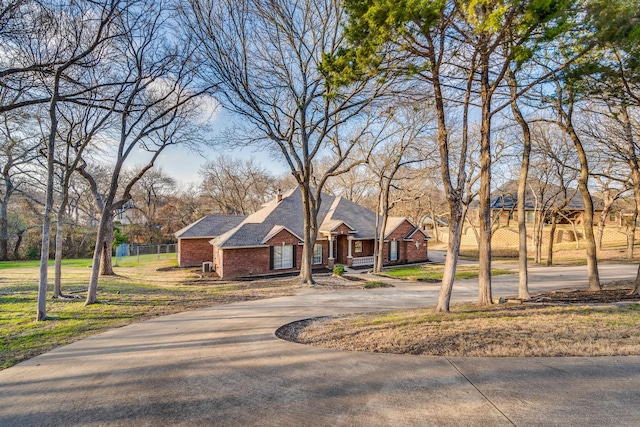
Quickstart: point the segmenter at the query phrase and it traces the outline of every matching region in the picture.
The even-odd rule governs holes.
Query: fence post
[[[137,253],[137,260],[138,264],[140,262],[139,257],[140,253],[139,255],[139,251],[140,247],[138,246],[136,247]]]
[[[158,244],[157,247],[157,259],[160,260],[160,244]]]

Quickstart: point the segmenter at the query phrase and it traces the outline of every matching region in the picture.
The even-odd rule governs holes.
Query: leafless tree
[[[371,174],[376,177],[376,185],[378,189],[378,201],[376,209],[376,246],[373,272],[379,273],[382,269],[384,249],[384,235],[390,211],[395,204],[403,200],[402,196],[392,201],[391,195],[393,188],[399,188],[399,171],[409,165],[423,161],[424,157],[431,155],[426,145],[428,131],[432,131],[433,121],[428,112],[407,105],[399,105],[398,107],[387,110],[385,114],[387,119],[383,125],[384,132],[381,137],[384,141],[379,144],[377,150],[371,157],[369,163]],[[403,178],[410,178],[406,174]]]
[[[258,210],[263,204],[276,195],[278,189],[276,179],[269,172],[252,160],[242,160],[219,156],[216,160],[208,162],[200,169],[203,180],[201,188],[203,195],[207,197],[214,210],[220,213],[228,215],[248,215]]]
[[[343,39],[344,12],[340,0],[304,0],[300,1],[280,0],[190,0],[189,7],[184,12],[185,23],[200,42],[201,53],[206,59],[201,74],[220,83],[222,105],[241,116],[245,126],[245,133],[240,138],[246,143],[267,146],[286,162],[302,194],[304,227],[303,238],[304,242],[300,275],[302,282],[313,283],[312,272],[313,251],[318,232],[317,213],[322,201],[322,192],[328,179],[341,173],[356,165],[350,159],[362,136],[354,129],[364,125],[354,123],[390,81],[375,88],[365,80],[360,80],[345,87],[338,87],[331,84],[324,73],[323,60],[334,55],[341,46]],[[315,173],[318,159],[330,157],[332,161],[321,176]]]
[[[120,74],[116,113],[113,127],[101,136],[111,139],[110,146],[100,155],[109,159],[108,185],[101,190],[87,157],[77,169],[89,184],[100,212],[100,216],[90,281],[85,304],[97,303],[97,286],[101,268],[104,273],[110,273],[111,252],[113,213],[131,199],[132,188],[154,165],[157,159],[167,147],[177,144],[198,143],[200,126],[195,121],[199,113],[197,102],[202,95],[208,92],[211,86],[200,87],[195,80],[194,58],[192,47],[189,41],[169,37],[169,31],[172,25],[171,16],[173,12],[166,3],[150,1],[131,10],[122,19],[122,35],[114,45],[120,55],[121,60],[112,62],[113,71]],[[122,171],[134,150],[141,150],[147,153],[146,161],[138,167],[129,179],[123,180]]]
[[[562,74],[554,81],[555,87],[555,93],[551,100],[552,106],[555,116],[553,122],[571,139],[576,151],[580,165],[580,174],[577,181],[584,205],[583,225],[586,247],[586,256],[590,290],[600,290],[601,287],[597,265],[596,238],[593,231],[594,205],[588,183],[590,175],[589,160],[580,134],[574,125],[574,113],[580,100],[579,94],[574,87],[562,80]]]
[[[8,260],[9,254],[8,246],[9,238],[9,230],[8,207],[13,194],[19,193],[27,180],[33,164],[38,154],[38,148],[41,142],[39,136],[34,132],[30,123],[30,117],[24,112],[7,112],[0,115],[0,172],[1,176],[0,195],[0,260]]]
[[[46,319],[46,293],[48,270],[50,227],[54,198],[54,183],[56,140],[58,129],[58,107],[61,100],[68,93],[83,93],[86,89],[81,82],[74,79],[79,68],[91,67],[100,56],[99,50],[113,37],[111,30],[115,17],[120,10],[120,6],[118,0],[109,0],[102,3],[80,1],[70,4],[68,8],[59,8],[47,21],[53,28],[52,39],[38,41],[45,47],[54,46],[56,62],[51,70],[41,74],[44,85],[50,93],[48,111],[48,131],[45,148],[47,170],[45,206],[44,210],[40,270],[40,279],[38,293],[37,321]]]
[[[326,192],[334,196],[341,196],[353,202],[375,210],[375,196],[372,190],[372,181],[367,165],[359,165],[340,175],[335,177],[328,181],[325,187]],[[327,168],[322,161],[321,170]],[[328,158],[326,163],[331,163],[332,159]]]
[[[61,287],[62,277],[62,266],[64,230],[69,204],[69,197],[75,171],[80,164],[84,164],[84,152],[94,139],[95,135],[103,130],[108,123],[117,106],[116,98],[110,102],[100,103],[98,109],[96,104],[103,95],[95,92],[86,96],[87,106],[72,104],[59,106],[59,120],[57,134],[61,143],[57,150],[58,153],[56,157],[58,188],[59,196],[56,219],[54,285],[53,298],[64,298]],[[96,76],[105,70],[101,67],[95,65],[84,74],[92,74],[97,82]],[[95,82],[93,86],[99,86]]]

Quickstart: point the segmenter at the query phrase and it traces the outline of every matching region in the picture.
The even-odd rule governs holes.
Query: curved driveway
[[[585,358],[453,358],[344,352],[311,347],[278,340],[273,333],[279,326],[298,319],[323,315],[433,305],[439,286],[405,282],[395,288],[342,292],[310,292],[296,296],[227,305],[159,318],[104,333],[58,349],[0,372],[0,426],[98,426],[102,425],[153,426],[323,426],[476,425],[481,426],[588,425],[640,426],[640,356]],[[584,267],[533,268],[530,275],[533,290],[585,283]],[[600,265],[602,282],[634,277],[636,266]],[[459,281],[454,287],[454,301],[475,300],[477,281]],[[494,296],[513,294],[517,275],[494,277]]]

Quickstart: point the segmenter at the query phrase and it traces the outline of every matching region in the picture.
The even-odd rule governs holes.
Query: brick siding
[[[288,245],[295,245],[296,256],[295,265],[289,269],[282,269],[270,270],[270,247],[243,248],[215,250],[217,260],[216,265],[216,272],[223,278],[229,278],[243,276],[261,275],[265,274],[295,271],[300,269],[302,254],[302,245],[299,245],[299,239],[287,231],[282,230],[270,239],[267,243],[269,246]]]
[[[200,239],[178,239],[178,259],[180,267],[186,267],[199,266],[204,262],[209,262],[213,261],[212,245],[209,242],[212,238],[204,238]]]

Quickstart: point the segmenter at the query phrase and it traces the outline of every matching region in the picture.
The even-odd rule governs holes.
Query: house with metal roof
[[[215,271],[223,278],[279,273],[300,270],[303,241],[303,221],[301,191],[296,188],[272,200],[261,209],[245,218],[234,227],[210,240],[211,255]],[[336,263],[352,267],[373,265],[374,247],[376,235],[376,216],[374,212],[344,198],[323,194],[321,207],[318,216],[319,231],[314,250],[313,266],[332,268]],[[427,241],[429,236],[405,217],[390,217],[383,234],[384,242],[384,264],[395,264],[428,261]]]

